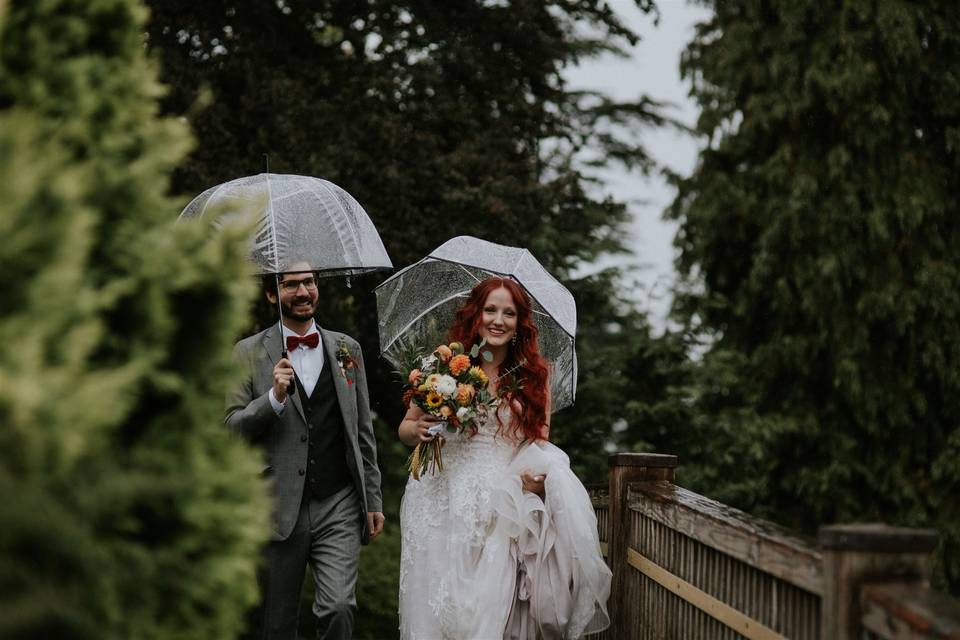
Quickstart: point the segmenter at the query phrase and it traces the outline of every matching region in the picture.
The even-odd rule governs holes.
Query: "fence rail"
[[[782,640],[905,640],[960,639],[960,601],[928,589],[929,555],[936,542],[933,532],[876,525],[846,525],[822,528],[816,541],[674,485],[677,457],[657,454],[613,454],[610,459],[609,485],[590,487],[601,543],[614,576],[609,607],[613,625],[596,639],[685,640]]]

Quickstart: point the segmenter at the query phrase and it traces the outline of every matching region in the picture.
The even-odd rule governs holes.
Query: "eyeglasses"
[[[287,280],[280,282],[280,286],[285,293],[296,293],[302,284],[307,290],[312,290],[316,289],[317,285],[315,277],[309,277],[298,280]]]

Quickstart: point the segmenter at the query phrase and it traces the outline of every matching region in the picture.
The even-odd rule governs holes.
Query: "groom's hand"
[[[372,539],[378,536],[383,530],[385,519],[384,514],[380,512],[367,512],[367,525],[371,540]]]
[[[294,370],[291,362],[286,358],[281,358],[275,366],[273,370],[273,393],[276,400],[283,405],[287,396],[287,392],[294,375]]]

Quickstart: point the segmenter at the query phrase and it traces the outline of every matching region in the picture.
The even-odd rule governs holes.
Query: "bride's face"
[[[485,338],[489,347],[498,347],[507,345],[516,333],[517,321],[517,310],[511,293],[505,288],[501,287],[491,292],[484,303],[482,323],[480,330],[480,337]]]

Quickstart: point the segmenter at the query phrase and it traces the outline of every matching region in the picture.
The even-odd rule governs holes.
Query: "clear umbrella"
[[[307,176],[262,173],[257,175],[235,179],[206,190],[191,201],[180,215],[181,219],[202,218],[207,215],[215,215],[218,224],[247,214],[252,209],[259,215],[249,257],[256,272],[260,274],[280,274],[288,272],[293,264],[305,262],[322,276],[354,275],[393,267],[375,227],[365,211],[349,193],[329,181]]]
[[[574,403],[577,380],[577,361],[575,348],[576,308],[572,294],[562,285],[525,249],[505,246],[467,236],[461,236],[449,240],[418,262],[398,272],[375,289],[378,311],[381,355],[398,368],[404,355],[412,347],[424,347],[440,344],[457,311],[465,302],[471,289],[479,282],[492,276],[510,277],[522,286],[531,298],[541,354],[552,364],[551,389],[553,410],[557,411]]]
[[[277,281],[277,303],[282,327],[282,308],[280,304],[280,274],[312,271],[321,276],[353,275],[393,268],[376,228],[364,210],[349,193],[329,181],[307,176],[262,173],[257,175],[239,178],[208,189],[192,200],[180,214],[180,220],[208,218],[216,226],[256,214],[255,232],[251,241],[249,257],[254,272],[261,275],[275,274]],[[281,344],[282,356],[287,357],[285,346]]]

